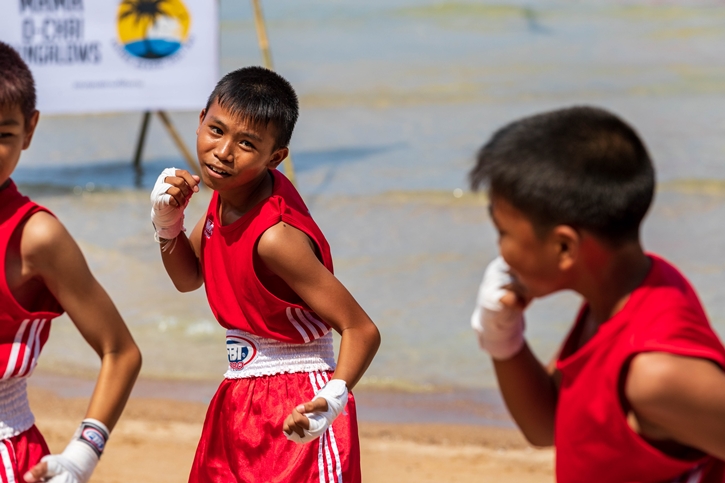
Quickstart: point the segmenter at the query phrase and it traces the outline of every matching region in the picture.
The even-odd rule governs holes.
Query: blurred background
[[[719,335],[725,336],[725,27],[724,1],[513,1],[369,0],[365,2],[301,0],[263,3],[275,68],[295,86],[301,102],[301,115],[291,145],[299,189],[332,247],[336,273],[382,330],[383,345],[360,386],[383,399],[405,393],[418,400],[497,402],[489,358],[479,351],[469,320],[484,267],[496,254],[495,232],[488,220],[485,196],[469,193],[466,177],[476,152],[496,128],[520,116],[564,106],[588,104],[610,109],[634,125],[648,145],[657,167],[658,193],[644,227],[644,246],[677,264],[694,284]],[[178,397],[207,400],[225,370],[224,331],[216,325],[202,289],[192,294],[177,294],[162,267],[149,218],[148,194],[161,168],[186,165],[157,118],[152,118],[144,155],[141,187],[136,187],[132,161],[142,113],[42,117],[33,143],[13,176],[24,191],[54,211],[80,243],[94,272],[114,299],[145,355],[142,376],[151,381],[189,381]],[[221,0],[221,73],[262,62],[249,1]],[[559,294],[534,303],[527,319],[527,335],[537,355],[550,359],[571,325],[580,300],[572,294]],[[87,377],[98,368],[98,360],[65,316],[57,321],[38,370],[40,374]],[[199,110],[169,114],[192,152]],[[188,228],[204,213],[210,194],[207,189],[194,197],[186,215]]]

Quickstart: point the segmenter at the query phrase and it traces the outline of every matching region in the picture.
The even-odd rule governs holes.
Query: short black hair
[[[19,106],[25,119],[27,125],[36,110],[36,96],[35,83],[31,71],[15,49],[6,43],[0,42],[0,106],[5,107],[10,107]]]
[[[469,174],[472,190],[487,184],[491,196],[503,198],[528,217],[540,236],[556,225],[562,224],[589,231],[599,238],[614,244],[639,239],[639,227],[652,201],[655,183],[654,169],[646,147],[632,127],[610,112],[596,107],[578,106],[538,114],[515,121],[499,129],[479,151],[476,164]]]
[[[276,137],[275,150],[288,146],[299,114],[298,98],[290,83],[278,74],[268,69],[256,65],[239,69],[229,73],[220,80],[211,94],[206,105],[206,111],[216,101],[223,108],[228,110],[234,115],[251,122],[256,125],[267,126],[271,123],[277,130]]]

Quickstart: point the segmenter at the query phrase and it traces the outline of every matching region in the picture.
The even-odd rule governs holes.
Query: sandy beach
[[[503,481],[513,483],[553,482],[553,454],[551,450],[533,449],[527,445],[517,430],[482,426],[422,424],[371,423],[363,421],[360,425],[363,479],[367,482],[460,482]],[[117,483],[153,481],[158,483],[186,481],[206,409],[206,404],[163,399],[131,398],[123,416],[113,433],[105,454],[91,481],[95,483]],[[62,451],[83,414],[88,401],[84,398],[61,398],[53,391],[31,387],[29,393],[37,425],[45,436],[52,451]]]

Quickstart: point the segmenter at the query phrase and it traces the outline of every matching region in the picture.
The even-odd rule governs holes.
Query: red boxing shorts
[[[312,400],[315,394],[331,377],[332,371],[288,373],[248,378],[224,379],[210,404],[189,478],[190,483],[361,483],[358,431],[354,396],[350,394],[346,408],[323,436],[307,444],[299,444],[287,440],[282,429],[284,420],[297,405]]]
[[[33,425],[31,428],[16,436],[0,441],[0,483],[19,483],[24,482],[23,475],[40,461],[42,457],[51,453],[43,437],[37,427]]]

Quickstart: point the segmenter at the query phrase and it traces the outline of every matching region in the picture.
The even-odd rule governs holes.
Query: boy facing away
[[[160,242],[163,263],[176,288],[183,292],[194,290],[204,284],[209,303],[219,323],[227,329],[226,351],[229,367],[208,411],[189,480],[193,483],[264,482],[357,482],[361,480],[355,402],[348,390],[354,387],[372,360],[381,340],[377,328],[343,285],[335,278],[329,246],[294,187],[276,168],[289,154],[288,146],[298,114],[297,96],[288,82],[274,72],[258,67],[247,67],[226,75],[217,85],[201,113],[197,133],[197,151],[202,178],[171,168],[162,172],[152,193],[152,219]],[[214,191],[207,213],[196,224],[188,239],[183,230],[183,210],[201,181]],[[339,357],[335,368],[331,328],[342,334]]]
[[[35,108],[36,94],[31,72],[17,53],[6,44],[0,42],[0,375],[0,481],[10,483],[24,480],[28,482],[84,483],[88,481],[103,451],[108,435],[120,416],[141,365],[140,353],[120,315],[107,294],[91,274],[77,244],[63,226],[50,212],[19,193],[10,177],[18,163],[22,151],[29,147],[40,115]],[[38,357],[49,336],[51,321],[66,311],[84,338],[101,358],[101,370],[84,420],[72,440],[62,454],[52,456],[35,423],[27,401],[26,381],[37,364]]]
[[[491,354],[498,382],[508,409],[527,439],[536,446],[555,445],[557,482],[723,482],[725,448],[725,349],[711,328],[693,288],[679,271],[665,260],[642,249],[638,228],[650,205],[654,190],[654,170],[645,147],[632,128],[610,113],[597,108],[575,107],[528,117],[501,128],[480,151],[470,177],[473,188],[488,186],[491,217],[499,233],[500,256],[487,267],[472,320],[482,348]],[[525,343],[523,311],[532,300],[560,290],[574,290],[585,299],[575,323],[554,362],[545,368]]]

